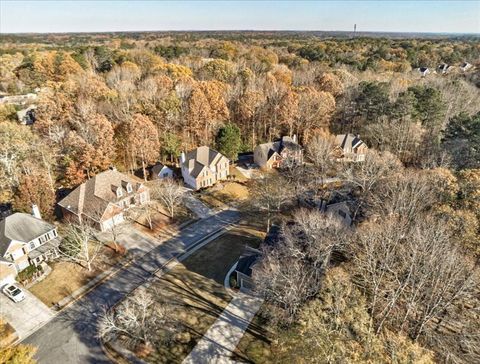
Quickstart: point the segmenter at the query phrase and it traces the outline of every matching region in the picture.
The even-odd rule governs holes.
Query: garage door
[[[15,281],[16,273],[16,271],[14,267],[6,264],[0,264],[0,288],[7,284],[12,283]]]

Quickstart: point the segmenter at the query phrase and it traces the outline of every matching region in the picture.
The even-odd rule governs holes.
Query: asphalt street
[[[180,255],[197,242],[215,231],[225,228],[230,224],[237,222],[239,215],[237,211],[225,210],[215,215],[199,221],[185,228],[175,237],[158,246],[148,253],[137,259],[131,264],[97,287],[72,305],[65,309],[47,324],[23,341],[24,344],[31,344],[39,348],[35,357],[39,363],[52,364],[83,363],[111,363],[104,353],[97,335],[97,329],[98,319],[106,308],[113,306],[125,297],[134,289],[141,285],[158,269],[162,267],[171,259]]]

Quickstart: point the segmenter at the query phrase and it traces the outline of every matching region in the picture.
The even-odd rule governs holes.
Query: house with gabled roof
[[[423,78],[424,77],[428,74],[430,73],[430,69],[427,67],[419,67],[421,68],[417,68],[417,70],[420,74]]]
[[[465,72],[472,68],[473,66],[473,65],[467,62],[463,62],[460,66],[460,69],[464,72]]]
[[[168,178],[173,178],[173,170],[167,166],[160,162],[157,162],[151,169],[151,178],[154,180]]]
[[[76,188],[68,195],[57,204],[61,207],[64,219],[77,223],[86,223],[91,225],[101,231],[105,231],[124,221],[124,211],[133,206],[139,206],[147,203],[150,199],[149,188],[143,185],[142,181],[136,177],[118,172],[115,168],[107,171],[102,172],[91,178]]]
[[[230,160],[220,153],[206,146],[202,146],[190,151],[186,154],[182,152],[180,159],[181,165],[181,171],[185,184],[196,190],[202,188],[214,185],[217,181],[224,180],[228,177]]]
[[[39,215],[35,216],[25,213],[14,213],[0,221],[0,285],[12,283],[18,273],[30,266],[38,266],[45,261],[59,257],[58,249],[60,242],[55,226],[41,219]],[[34,211],[38,211],[38,209],[34,205]]]
[[[347,134],[341,134],[336,136],[335,141],[336,146],[334,152],[339,160],[358,162],[365,160],[366,153],[368,148],[364,142],[360,139],[359,135]]]
[[[303,148],[297,143],[296,136],[292,138],[284,135],[281,139],[274,142],[266,143],[258,145],[254,150],[254,163],[258,165],[261,168],[267,169],[278,168],[285,164],[295,165],[299,165],[303,164]]]

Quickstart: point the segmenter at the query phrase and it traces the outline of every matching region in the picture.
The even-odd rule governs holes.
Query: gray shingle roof
[[[189,174],[194,178],[198,177],[198,176],[205,166],[210,167],[214,164],[216,164],[219,159],[224,156],[220,153],[206,146],[202,146],[197,148],[186,153],[185,157],[185,161],[182,165],[189,170]]]
[[[261,144],[258,146],[262,151],[263,155],[267,155],[267,159],[271,158],[273,154],[277,153],[279,154],[285,149],[291,150],[293,151],[298,150],[302,150],[302,147],[297,143],[290,137],[285,136],[278,140],[273,142]]]
[[[345,147],[350,148],[356,148],[365,143],[359,138],[359,137],[352,134],[342,134],[336,136],[336,142],[343,150]]]
[[[48,223],[29,214],[23,213],[15,213],[5,218],[4,220],[0,221],[0,256],[3,256],[7,250],[12,240],[14,240],[26,243],[50,231],[56,227]]]

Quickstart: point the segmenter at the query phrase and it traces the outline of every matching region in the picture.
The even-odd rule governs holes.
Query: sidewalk
[[[240,341],[253,318],[260,308],[264,299],[246,293],[238,292],[216,321],[209,329],[183,362],[183,364],[216,363],[235,363],[230,358],[232,353]]]

